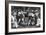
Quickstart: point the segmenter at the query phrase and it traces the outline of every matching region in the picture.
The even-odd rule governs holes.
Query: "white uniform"
[[[39,26],[40,22],[40,21],[39,17],[37,20],[37,24],[35,25]]]
[[[12,16],[13,17],[11,17],[13,21],[11,22],[15,24],[12,26],[17,28],[18,27],[17,20],[16,18]]]

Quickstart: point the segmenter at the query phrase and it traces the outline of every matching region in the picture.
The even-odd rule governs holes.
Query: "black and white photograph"
[[[42,4],[38,3],[34,3],[34,5],[32,1],[32,4],[25,2],[26,3],[22,2],[24,3],[20,2],[22,3],[9,3],[8,6],[8,32],[10,33],[15,32],[13,33],[20,32],[38,32],[43,31],[44,26],[43,22],[44,23],[43,19],[44,21],[44,13],[43,10],[44,12],[43,8],[45,8],[43,6],[44,2],[43,4],[41,3]]]
[[[19,6],[11,6],[11,28],[15,28],[13,29],[18,28],[32,28],[30,27],[35,28],[41,27],[40,26],[40,22],[41,18],[40,15],[41,17],[40,12],[40,7],[25,7],[21,6],[23,7]]]

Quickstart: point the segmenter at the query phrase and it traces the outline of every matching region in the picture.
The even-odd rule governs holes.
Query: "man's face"
[[[15,12],[13,14],[15,17],[17,13]]]
[[[35,14],[37,17],[39,13],[35,13]]]

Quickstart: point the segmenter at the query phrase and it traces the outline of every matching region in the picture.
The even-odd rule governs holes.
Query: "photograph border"
[[[45,32],[45,3],[43,2],[31,2],[19,1],[8,1],[6,0],[5,3],[5,34],[19,34],[30,33],[36,33]],[[8,9],[8,4],[11,3],[16,3],[14,2],[18,3],[22,3],[31,4],[36,4],[43,5],[43,30],[41,31],[34,31],[22,32],[16,32],[8,33],[8,14],[9,16]]]

